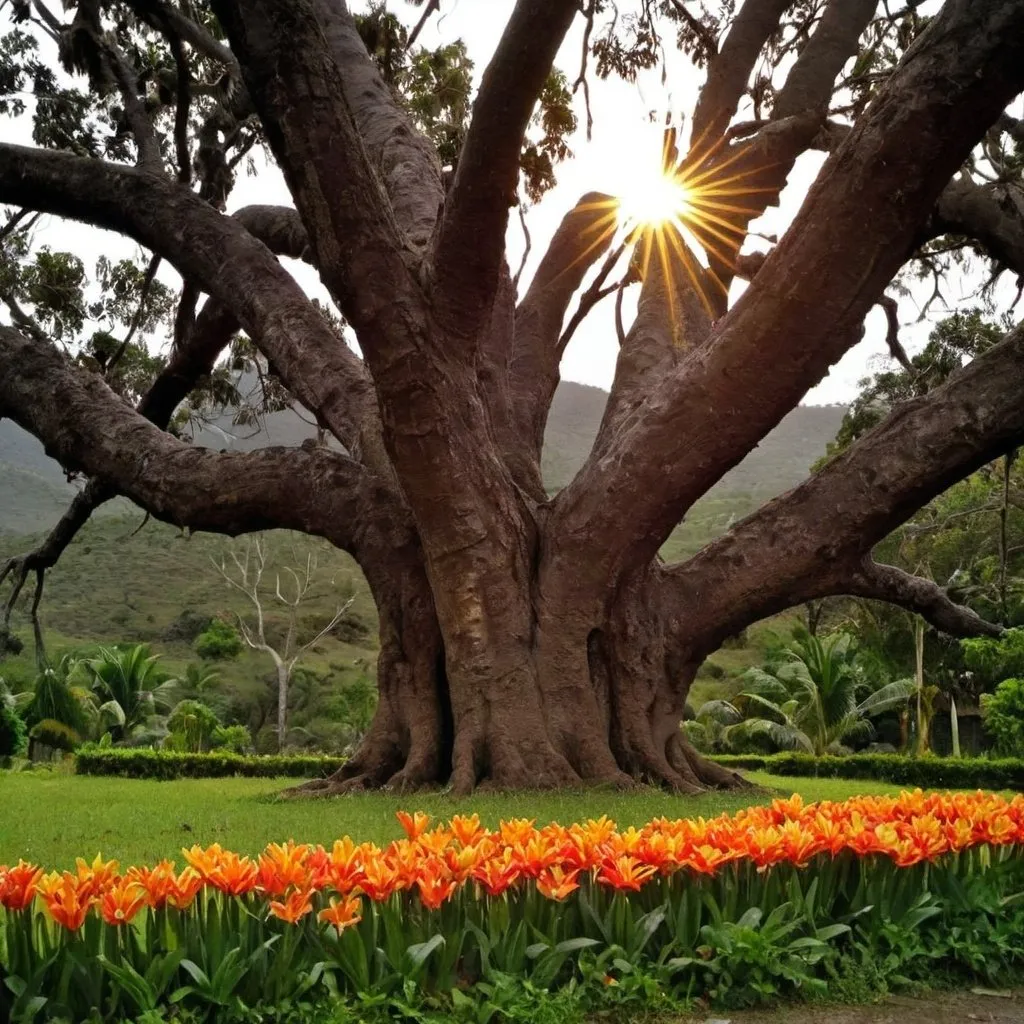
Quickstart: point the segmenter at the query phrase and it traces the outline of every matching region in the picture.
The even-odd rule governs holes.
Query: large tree
[[[780,608],[847,592],[899,603],[958,635],[996,631],[932,583],[872,560],[874,545],[937,493],[1024,440],[1024,331],[1016,329],[940,386],[904,404],[814,475],[681,564],[663,565],[657,551],[694,502],[751,450],[862,335],[864,317],[911,262],[938,268],[953,253],[973,252],[1024,273],[1024,232],[1017,151],[1024,129],[1007,111],[1024,85],[1024,0],[954,0],[895,11],[875,0],[750,0],[726,3],[517,0],[468,110],[415,101],[432,68],[460,75],[457,50],[422,60],[399,21],[382,8],[360,23],[341,0],[77,1],[57,15],[44,0],[16,0],[7,6],[36,33],[57,40],[66,70],[89,76],[87,91],[64,90],[61,119],[37,117],[35,148],[0,143],[0,201],[15,207],[11,239],[35,210],[122,233],[175,267],[183,279],[168,362],[146,389],[117,385],[104,358],[82,361],[50,342],[58,322],[8,301],[12,326],[0,327],[0,411],[40,438],[52,456],[90,481],[47,543],[6,567],[17,588],[46,569],[96,504],[118,493],[172,524],[231,534],[280,526],[323,536],[356,558],[380,608],[379,712],[360,750],[324,790],[361,786],[552,786],[650,779],[688,792],[734,780],[691,749],[678,728],[689,686],[699,664],[727,636]],[[506,228],[521,187],[540,193],[557,155],[563,80],[552,79],[553,60],[576,20],[594,73],[633,76],[675,41],[706,74],[685,133],[670,135],[665,163],[686,197],[668,224],[633,224],[622,247],[613,198],[589,194],[566,216],[521,296],[506,264]],[[584,313],[605,291],[619,253],[640,288],[636,319],[623,331],[611,397],[592,454],[570,485],[550,497],[539,473],[545,420],[559,377],[569,307],[592,269],[599,279],[581,294]],[[164,428],[241,328],[284,388],[341,444],[235,454],[193,448]],[[742,252],[751,223],[775,203],[797,161],[812,148],[829,154],[786,234],[768,255]],[[252,145],[265,145],[285,177],[295,208],[224,211],[234,168]],[[295,256],[312,263],[363,354],[360,359],[276,257]],[[61,85],[27,45],[7,47],[8,88]],[[544,139],[532,139],[541,102]]]

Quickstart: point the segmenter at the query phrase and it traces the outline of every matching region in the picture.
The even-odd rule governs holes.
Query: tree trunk
[[[670,639],[657,607],[655,574],[644,575],[621,589],[614,613],[597,620],[580,602],[546,601],[540,596],[535,559],[522,559],[519,571],[509,571],[508,560],[498,562],[489,574],[487,591],[469,593],[465,576],[452,579],[447,594],[450,642],[445,644],[420,548],[411,533],[408,544],[393,546],[380,536],[357,552],[380,612],[379,704],[370,729],[350,761],[332,777],[296,787],[290,795],[328,795],[374,788],[406,791],[447,784],[461,794],[476,788],[526,789],[605,784],[627,787],[642,781],[689,793],[744,784],[740,777],[702,759],[679,731],[686,697],[701,658],[680,647],[677,629]],[[508,552],[515,527],[508,522],[499,548]]]
[[[287,703],[290,671],[288,665],[280,659],[276,659],[278,686],[277,713],[277,725],[278,747],[279,753],[284,751],[286,739]]]

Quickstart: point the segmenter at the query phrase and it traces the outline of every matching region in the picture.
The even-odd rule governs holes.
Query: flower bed
[[[182,869],[167,861],[121,872],[117,862],[97,860],[60,874],[23,863],[0,869],[0,903],[4,908],[4,941],[0,958],[0,1018],[117,1018],[175,1005],[222,1017],[247,1007],[293,1005],[297,999],[356,999],[396,1010],[426,1001],[472,1020],[508,979],[522,980],[535,991],[565,987],[594,1002],[706,999],[735,1005],[802,990],[819,991],[850,962],[871,963],[882,984],[941,968],[994,978],[1024,966],[1024,796],[1010,801],[986,795],[916,793],[805,806],[798,797],[711,820],[656,821],[620,832],[609,819],[567,826],[510,820],[491,833],[473,815],[433,828],[424,814],[398,815],[407,835],[384,849],[342,838],[331,848],[272,844],[254,860],[216,846],[186,850]]]

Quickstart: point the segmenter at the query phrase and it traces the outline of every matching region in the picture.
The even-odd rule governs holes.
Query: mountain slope
[[[824,453],[826,443],[834,437],[845,411],[839,407],[800,407],[792,411],[741,464],[734,468],[700,504],[743,496],[734,513],[793,487],[806,476],[809,466]],[[48,529],[56,522],[74,492],[57,463],[47,457],[41,443],[5,419],[0,422],[0,533],[26,533]],[[603,413],[607,393],[600,389],[571,382],[560,383],[549,414],[543,462],[544,478],[550,490],[555,491],[566,485],[587,457]],[[234,425],[228,412],[196,435],[195,443],[214,449],[250,450],[271,444],[295,446],[314,434],[312,426],[290,409],[264,416],[260,428]]]

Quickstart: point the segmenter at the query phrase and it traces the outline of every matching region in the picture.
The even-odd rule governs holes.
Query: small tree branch
[[[409,35],[406,44],[406,51],[411,50],[415,44],[427,23],[432,15],[440,10],[440,0],[428,0],[421,16]]]
[[[886,343],[892,357],[908,372],[913,373],[913,366],[899,339],[899,308],[896,299],[889,296],[884,295],[879,298],[877,303],[883,310],[886,316],[887,324]]]

